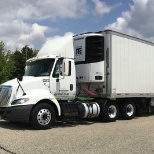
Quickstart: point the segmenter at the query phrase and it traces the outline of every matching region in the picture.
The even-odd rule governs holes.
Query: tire
[[[103,121],[108,122],[113,122],[117,120],[119,116],[119,108],[116,103],[112,102],[108,102],[105,107],[103,112],[102,117]]]
[[[48,129],[52,127],[54,123],[55,119],[55,112],[53,108],[49,104],[45,103],[42,103],[38,105],[32,110],[30,120],[30,122],[33,128],[34,127],[36,129]]]
[[[120,115],[122,119],[126,120],[130,120],[134,118],[136,114],[136,107],[134,103],[132,102],[127,102],[121,107],[120,111]]]

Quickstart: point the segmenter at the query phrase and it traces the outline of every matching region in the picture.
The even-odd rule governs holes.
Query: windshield
[[[49,76],[53,67],[54,61],[54,59],[42,59],[44,60],[39,60],[31,62],[30,62],[27,64],[24,76],[33,76],[37,77],[40,76]]]

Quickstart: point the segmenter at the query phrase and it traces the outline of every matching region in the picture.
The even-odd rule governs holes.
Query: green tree
[[[39,51],[35,49],[33,52],[33,49],[29,47],[27,45],[25,46],[20,50],[22,51],[16,50],[12,55],[12,57],[11,55],[13,62],[14,60],[14,65],[16,69],[13,73],[12,72],[11,78],[15,78],[19,75],[24,75],[25,70],[26,60],[31,59],[29,58],[35,57],[38,52]]]
[[[22,53],[20,51],[16,50],[11,56],[12,61],[14,62],[14,65],[16,69],[14,72],[13,71],[10,77],[10,79],[16,78],[18,75],[23,75],[24,73],[25,62],[25,58],[24,58]]]
[[[11,74],[15,71],[14,61],[12,60],[11,56],[11,52],[5,49],[5,46],[3,42],[1,40],[0,45],[0,84],[3,83],[9,79],[10,79]]]
[[[34,49],[33,54],[34,57],[36,57],[39,51],[40,50]]]
[[[26,64],[26,60],[30,59],[30,58],[34,57],[34,53],[32,49],[33,48],[29,48],[27,45],[21,49],[21,52],[25,61],[25,65]]]

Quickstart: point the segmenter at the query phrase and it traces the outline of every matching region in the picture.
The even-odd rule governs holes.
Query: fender
[[[20,104],[20,106],[23,105],[34,105],[38,103],[40,101],[44,99],[47,99],[53,102],[56,106],[58,111],[58,114],[60,117],[61,113],[61,109],[59,103],[55,98],[53,94],[51,94],[48,90],[42,89],[36,89],[32,90],[26,91],[26,95],[23,96],[18,98],[18,99],[25,98],[29,98],[29,101],[22,104]],[[16,104],[15,106],[17,106]]]

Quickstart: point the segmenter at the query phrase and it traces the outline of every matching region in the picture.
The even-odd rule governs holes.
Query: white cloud
[[[122,32],[131,35],[142,38],[154,41],[154,29],[153,31],[154,23],[154,15],[153,17],[154,11],[154,1],[152,0],[133,0],[133,5],[130,5],[130,11],[123,12],[121,17],[117,18],[116,22],[112,23],[105,27],[105,29],[110,29]]]
[[[19,1],[22,1],[21,6],[23,7],[19,7],[17,13],[17,17],[24,19],[37,19],[37,18],[41,19],[52,18],[50,19],[61,18],[73,18],[78,17],[84,15],[88,12],[87,9],[87,7],[86,0],[50,0],[46,0],[42,2],[42,0],[27,1],[21,0]]]
[[[67,32],[63,35],[66,36],[72,35],[71,36],[75,35],[75,34],[71,32]]]
[[[93,10],[93,14],[96,15],[103,16],[105,14],[110,13],[113,8],[114,10],[114,8],[119,6],[120,5],[122,4],[120,2],[119,4],[112,6],[108,6],[106,3],[99,0],[92,0],[92,1],[95,5],[95,9]]]
[[[1,1],[0,10],[0,18],[6,19],[6,17],[10,19],[11,18],[30,19],[38,18],[40,19],[56,17],[65,18],[71,17],[69,18],[81,16],[87,13],[87,0],[46,0],[42,2],[42,0],[22,0],[18,1],[12,0],[4,0],[6,1]]]
[[[101,0],[92,0],[95,4],[95,11],[94,9],[93,14],[98,15],[103,15],[110,12],[111,11],[111,7],[106,5],[106,3],[104,2],[99,1]]]
[[[55,1],[51,0],[47,0],[43,2],[43,4],[42,5],[42,0],[39,0],[37,4],[37,6],[40,6],[40,11],[39,9],[40,15],[40,17],[45,18],[49,18],[56,17],[65,18],[67,17],[72,18],[76,17],[81,16],[87,13],[87,9],[86,0],[57,0]]]
[[[46,40],[46,41],[54,39],[63,37],[64,36],[56,35],[52,37],[48,37]],[[63,35],[66,36],[71,36],[69,35],[73,36],[75,35],[75,34],[71,32],[67,32]]]
[[[24,23],[23,21],[17,20],[14,20],[10,21],[1,23],[0,21],[0,40],[4,41],[5,44],[7,49],[14,51],[17,47],[19,49],[26,45],[27,45],[31,47],[35,47],[33,46],[37,43],[44,43],[46,39],[45,34],[46,32],[50,32],[51,33],[59,30],[56,28],[50,28],[46,26],[42,26],[36,23],[32,24]]]
[[[41,26],[35,23],[36,24],[33,24],[30,28],[30,33],[21,33],[18,39],[18,40],[22,42],[23,41],[25,41],[29,44],[33,44],[37,41],[38,42],[42,42],[40,43],[44,42],[45,38],[45,33],[49,28],[46,26]]]
[[[6,1],[1,1],[0,10],[0,40],[4,41],[5,45],[6,45],[7,49],[14,50],[17,48],[20,48],[26,45],[28,45],[32,47],[36,44],[40,43],[41,44],[45,42],[46,40],[46,33],[51,34],[51,37],[55,32],[59,31],[59,29],[51,26],[50,24],[50,27],[41,25],[37,23],[37,21],[39,22],[45,19],[56,20],[60,18],[76,18],[80,17],[84,15],[88,12],[87,9],[87,0],[54,0],[46,0],[42,2],[42,0],[22,0],[18,1],[12,0],[4,0]]]

